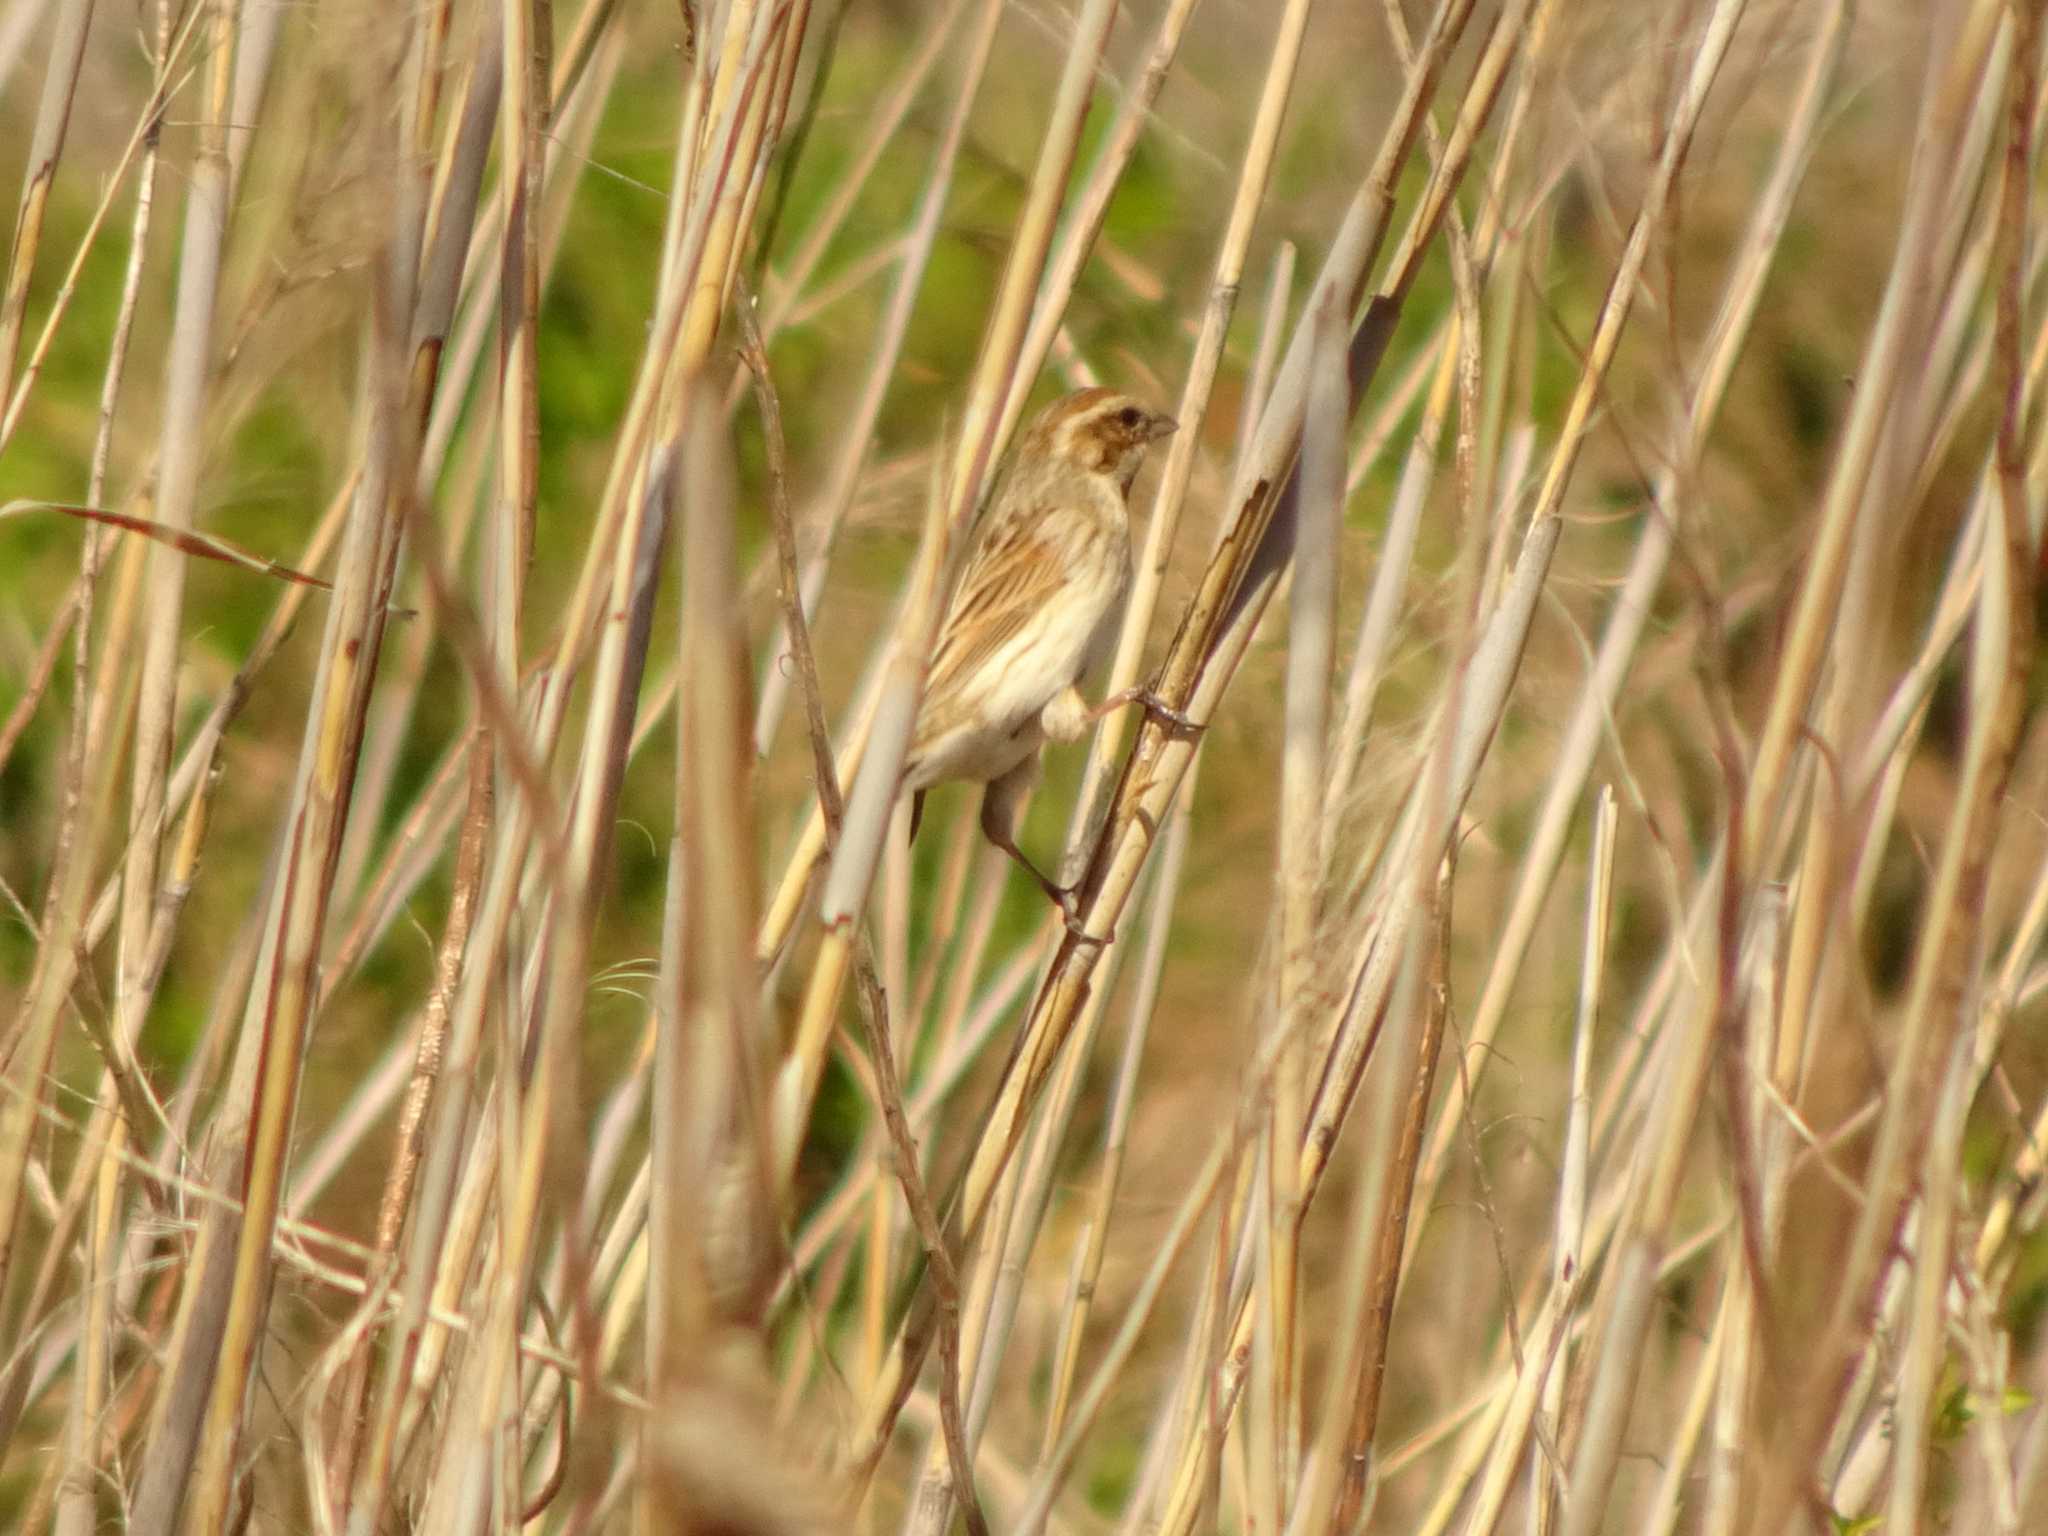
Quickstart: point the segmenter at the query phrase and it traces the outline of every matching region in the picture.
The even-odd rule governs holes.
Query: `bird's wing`
[[[990,527],[971,553],[957,585],[933,653],[917,735],[923,741],[942,733],[972,708],[976,683],[989,680],[989,663],[1035,619],[1041,618],[1060,588],[1067,563],[1035,509],[1018,509],[1019,515],[1007,515]]]

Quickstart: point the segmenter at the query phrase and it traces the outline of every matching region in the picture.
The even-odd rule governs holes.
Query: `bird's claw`
[[[1060,913],[1068,936],[1080,946],[1098,949],[1106,945],[1107,939],[1087,931],[1079,905],[1079,887],[1049,887],[1047,893]]]
[[[1187,713],[1168,704],[1148,687],[1131,687],[1111,695],[1090,712],[1090,719],[1099,719],[1120,708],[1134,704],[1140,706],[1146,714],[1169,730],[1191,737],[1200,736],[1206,729],[1206,723],[1197,720]]]
[[[1132,701],[1138,703],[1148,715],[1168,727],[1192,736],[1200,735],[1206,728],[1205,723],[1196,720],[1189,714],[1168,704],[1150,689],[1132,689]]]
[[[1105,948],[1109,942],[1107,938],[1095,934],[1089,931],[1078,916],[1070,913],[1065,916],[1065,930],[1070,940],[1080,949],[1099,950]]]

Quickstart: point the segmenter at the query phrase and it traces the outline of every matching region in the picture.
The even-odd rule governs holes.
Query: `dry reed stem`
[[[92,0],[73,0],[62,9],[51,44],[20,196],[4,289],[0,289],[0,402],[12,401],[13,377],[25,315],[31,274],[39,247],[52,187],[61,159],[93,11]]]
[[[1616,701],[1627,678],[1680,530],[1673,522],[1677,478],[1660,478],[1653,506],[1601,642],[1589,687],[1575,710],[1558,758],[1471,1028],[1472,1039],[1484,1046],[1492,1041],[1564,849],[1565,835],[1602,737],[1611,734]],[[1766,191],[1731,270],[1682,431],[1684,463],[1696,462],[1706,443],[1761,300],[1763,284],[1805,170],[1846,37],[1847,7],[1835,6],[1816,35],[1794,114]],[[1453,1084],[1419,1178],[1426,1199],[1442,1174],[1458,1122],[1461,1086]],[[1483,1050],[1475,1056],[1474,1076],[1483,1071],[1490,1057]]]
[[[827,575],[832,546],[851,505],[861,467],[866,461],[888,383],[901,357],[915,301],[929,265],[969,121],[993,48],[1001,6],[985,2],[969,42],[960,84],[921,193],[916,214],[897,259],[897,271],[868,370],[826,486],[805,521],[815,528],[813,550],[803,566],[800,588],[806,620],[815,615]],[[756,735],[756,752],[767,751],[786,695],[780,671],[771,665],[765,672]],[[764,953],[777,953],[795,919],[793,906],[783,913],[784,896],[778,896],[777,916],[771,916],[761,946]],[[783,887],[795,896],[808,880],[822,842],[793,857]],[[836,203],[820,216],[820,232],[826,235],[844,214]],[[771,643],[770,660],[781,655],[788,630]]]
[[[852,925],[860,915],[895,801],[922,682],[923,658],[929,652],[968,520],[975,510],[1003,438],[1006,401],[1024,394],[1012,378],[1052,233],[1052,224],[1076,151],[1094,68],[1116,8],[1113,0],[1086,0],[1065,65],[1024,210],[1015,233],[965,406],[950,471],[928,508],[924,546],[896,648],[883,679],[871,733],[848,799],[847,820],[821,896],[820,921],[824,935],[807,987],[795,1043],[778,1082],[776,1113],[777,1188],[786,1187],[802,1126],[811,1112],[829,1028],[849,961]]]
[[[110,444],[112,408],[124,370],[127,341],[132,328],[144,245],[150,219],[164,108],[176,88],[172,72],[196,36],[203,11],[194,7],[181,18],[175,37],[168,32],[169,14],[159,10],[156,77],[152,94],[89,221],[19,377],[8,392],[0,389],[0,448],[12,439],[77,292],[81,273],[130,167],[140,161],[136,214],[122,304],[122,317],[109,348],[106,381],[102,396],[100,436],[96,442],[87,501],[96,504],[102,492]],[[37,237],[26,201],[16,235],[20,300],[26,304],[27,254]],[[11,323],[17,330],[12,339],[0,335],[0,377],[12,371],[22,314],[12,309],[0,319],[0,329]],[[67,24],[91,13],[89,0],[67,12]],[[32,192],[37,201],[47,197],[47,175]],[[39,225],[42,211],[37,207],[32,218]],[[54,174],[54,155],[47,168]]]
[[[167,401],[155,513],[172,531],[190,528],[197,494],[201,421],[227,204],[227,173],[224,132],[237,22],[234,6],[221,6],[212,18],[212,58],[207,87],[208,122],[188,199],[178,307],[167,373]],[[149,601],[129,825],[132,846],[124,868],[120,969],[114,1035],[132,1040],[148,1001],[137,989],[145,970],[156,905],[165,773],[168,764],[184,567],[180,555],[158,546],[149,563]],[[42,1094],[61,994],[68,984],[51,985],[72,954],[69,945],[44,952],[43,987],[11,1068],[24,1069],[0,1114],[0,1214],[10,1236],[17,1226],[30,1120]],[[66,906],[65,934],[77,931],[86,872],[81,861]],[[17,246],[15,269],[24,285],[34,238],[25,252]],[[7,366],[11,370],[18,319],[8,323]],[[71,8],[82,39],[85,7]]]
[[[886,1007],[870,958],[863,956],[858,977],[861,1014],[874,1071],[880,1109],[890,1139],[892,1163],[930,1266],[939,1313],[937,1337],[941,1363],[939,1414],[950,1475],[947,1497],[959,1500],[970,1536],[986,1536],[988,1527],[975,1490],[971,1449],[961,1415],[960,1282],[939,1218],[918,1170],[917,1148],[909,1129],[890,1043]]]
[[[2006,514],[2003,537],[1986,536],[1986,579],[1975,610],[1971,724],[1953,816],[1927,901],[1864,1200],[1850,1236],[1835,1309],[1814,1360],[1813,1382],[1836,1383],[1861,1347],[1874,1289],[1883,1276],[1880,1249],[1906,1213],[1901,1170],[1926,1133],[1934,1076],[1946,1057],[1969,941],[1950,925],[1975,908],[1989,850],[1989,836],[2017,740],[2017,686],[2022,688],[2032,603],[2009,585],[2031,569],[2025,521]],[[2005,10],[1983,5],[1966,13],[1949,56],[1931,61],[1927,98],[1928,153],[1917,162],[1885,310],[1872,334],[1869,397],[1862,395],[1831,486],[1832,496],[1793,637],[1811,655],[1826,616],[1846,531],[1892,382],[1900,372],[1908,343],[1910,285],[1927,257],[1942,147],[1955,137],[1965,78],[1974,76],[1990,50]],[[1823,1387],[1798,1399],[1803,1413],[1784,1454],[1765,1468],[1755,1519],[1790,1511],[1805,1495],[1796,1485],[1798,1452],[1815,1446],[1837,1388]],[[1766,732],[1744,817],[1750,833],[1770,809],[1773,734]],[[1788,714],[1803,674],[1787,673],[1773,703],[1773,724]],[[2017,391],[2016,356],[2006,359]],[[2001,222],[2012,215],[2011,205],[2001,204]],[[2032,117],[2021,117],[2020,143]]]
[[[211,1381],[190,1485],[181,1501],[185,1528],[208,1531],[225,1523],[248,1383],[268,1311],[272,1227],[279,1207],[307,1031],[317,998],[316,970],[340,837],[348,816],[353,768],[382,636],[397,553],[406,456],[404,327],[411,308],[418,236],[419,203],[401,193],[392,222],[374,338],[365,465],[341,550],[340,577],[323,638],[323,684],[309,713],[284,861],[243,1028],[230,1100],[247,1119],[246,1152],[231,1139],[221,1145],[246,1158],[239,1232],[204,1229],[194,1265],[203,1273],[214,1252],[208,1241],[234,1244],[221,1334],[197,1325],[185,1334],[186,1345],[207,1348],[206,1356],[186,1355],[196,1379]]]

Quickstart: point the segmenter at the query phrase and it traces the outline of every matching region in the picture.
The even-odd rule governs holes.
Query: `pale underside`
[[[1048,736],[1071,740],[1085,728],[1086,712],[1073,688],[1111,646],[1130,583],[1129,536],[1121,497],[1113,481],[1068,475],[1041,487],[1013,486],[968,557],[936,645],[903,782],[910,791],[948,780],[991,783],[1034,757]]]

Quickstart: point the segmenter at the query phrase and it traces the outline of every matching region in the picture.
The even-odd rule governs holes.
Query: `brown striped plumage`
[[[1075,740],[1092,716],[1076,685],[1112,646],[1130,584],[1131,560],[1126,498],[1149,444],[1175,429],[1173,421],[1112,390],[1091,387],[1054,402],[1028,426],[1002,469],[971,542],[932,656],[904,779],[920,810],[925,788],[952,779],[985,783],[982,828],[992,841],[1023,863],[1058,901],[1064,894],[1034,868],[1013,844],[1014,811],[1034,779],[1043,742]]]

